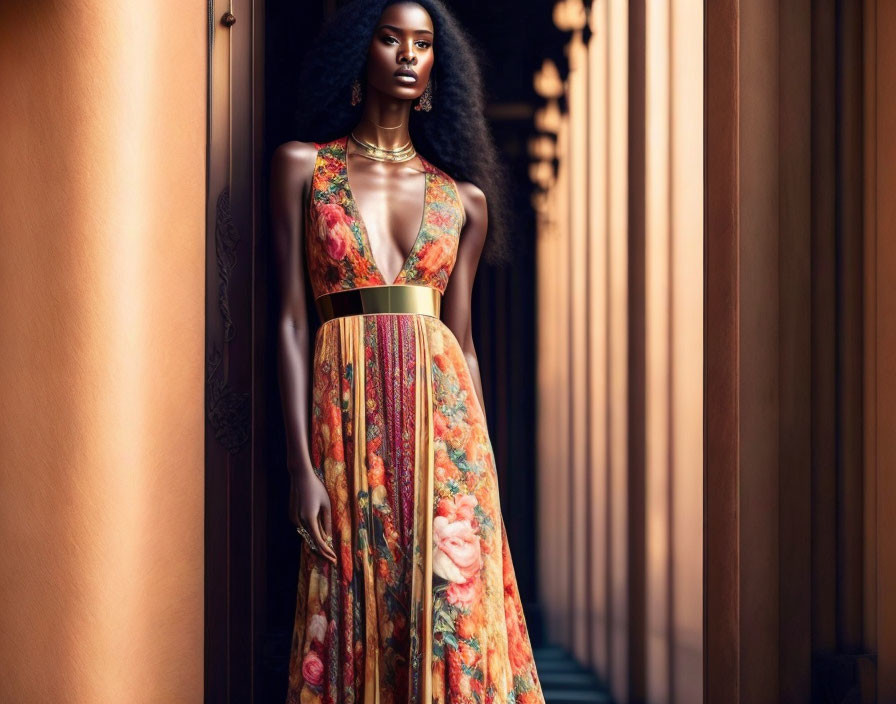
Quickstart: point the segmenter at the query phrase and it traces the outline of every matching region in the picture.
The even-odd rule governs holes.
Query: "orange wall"
[[[0,165],[0,244],[0,384],[4,398],[0,435],[0,634],[0,701],[21,703],[200,702],[203,696],[204,290],[205,263],[206,9],[203,3],[54,2],[4,3],[0,8]]]

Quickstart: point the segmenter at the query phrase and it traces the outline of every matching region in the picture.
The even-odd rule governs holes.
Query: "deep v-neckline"
[[[371,266],[381,281],[386,285],[386,279],[380,267],[376,261],[370,242],[367,228],[351,187],[349,175],[348,142],[347,136],[342,149],[345,196],[351,207],[353,217],[357,223],[362,237],[364,247]],[[424,185],[423,208],[420,225],[418,231],[410,249],[392,283],[393,286],[398,283],[408,266],[419,245],[424,233],[430,201],[430,172],[422,155],[418,154],[424,169]]]

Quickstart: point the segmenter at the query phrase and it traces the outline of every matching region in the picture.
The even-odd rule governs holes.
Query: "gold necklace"
[[[385,149],[366,141],[359,139],[351,130],[350,135],[351,139],[363,150],[365,156],[375,160],[391,162],[402,162],[410,160],[416,156],[416,151],[411,142],[395,149]]]
[[[404,125],[403,122],[396,126],[391,126],[391,127],[380,125],[371,119],[369,118],[362,118],[363,120],[380,128],[389,130],[394,129],[398,129]]]

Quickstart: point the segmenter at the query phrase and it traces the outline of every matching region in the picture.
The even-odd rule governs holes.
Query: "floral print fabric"
[[[330,495],[336,566],[303,545],[290,662],[287,704],[410,702],[543,704],[544,700],[534,663],[501,513],[493,453],[485,421],[462,348],[451,330],[438,318],[420,314],[374,314],[337,317],[322,324],[314,341],[310,436],[313,468]],[[315,295],[353,287],[383,284],[358,225],[350,193],[344,193],[344,139],[319,145],[311,204],[327,235],[308,245],[308,263]],[[444,289],[453,266],[463,214],[453,179],[427,164],[429,194],[420,237],[397,280]]]
[[[459,233],[464,219],[462,206],[453,178],[420,156],[425,171],[424,210],[421,226],[409,256],[394,281],[386,281],[378,269],[372,254],[365,226],[351,193],[346,162],[346,137],[331,142],[317,145],[319,149],[314,171],[306,241],[306,258],[315,265],[308,268],[315,297],[341,290],[373,285],[398,284],[426,285],[444,292],[456,258]]]

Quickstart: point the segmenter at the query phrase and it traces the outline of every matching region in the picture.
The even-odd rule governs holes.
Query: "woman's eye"
[[[384,43],[389,44],[395,44],[399,43],[398,38],[390,35],[385,35],[381,38]],[[419,48],[425,49],[431,47],[431,42],[424,40],[416,40],[415,45]]]

